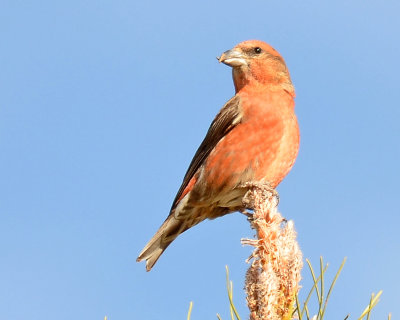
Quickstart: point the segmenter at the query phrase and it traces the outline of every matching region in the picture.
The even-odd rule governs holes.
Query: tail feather
[[[153,237],[144,248],[137,258],[138,263],[139,262],[146,259],[146,270],[150,271],[161,255],[165,250],[178,236],[180,234],[189,228],[191,226],[187,226],[184,220],[177,220],[172,213],[164,222],[156,233]]]

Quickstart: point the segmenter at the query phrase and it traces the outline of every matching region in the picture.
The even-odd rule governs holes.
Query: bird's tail
[[[149,272],[164,251],[179,235],[190,227],[186,224],[184,220],[179,220],[175,218],[174,214],[170,214],[153,237],[144,248],[137,258],[138,262],[146,259],[146,270]]]

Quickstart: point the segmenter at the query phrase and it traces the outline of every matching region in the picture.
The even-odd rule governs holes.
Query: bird
[[[294,110],[295,91],[284,59],[271,45],[259,40],[247,40],[224,52],[217,59],[222,63],[231,67],[235,91],[235,95],[224,105],[212,122],[205,137],[194,156],[173,202],[168,217],[138,256],[137,261],[146,261],[146,270],[150,271],[166,248],[183,232],[206,219],[214,219],[233,212],[243,210],[242,199],[248,190],[248,183],[259,183],[267,185],[274,189],[290,171],[298,154],[300,138],[298,122]]]

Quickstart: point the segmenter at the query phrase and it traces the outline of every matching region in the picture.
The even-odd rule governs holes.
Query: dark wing
[[[183,182],[174,200],[171,210],[175,208],[178,200],[191,179],[210,153],[221,139],[226,135],[237,125],[241,122],[240,96],[236,95],[228,101],[220,111],[212,122],[206,135],[203,141],[199,147],[192,160],[183,180]]]

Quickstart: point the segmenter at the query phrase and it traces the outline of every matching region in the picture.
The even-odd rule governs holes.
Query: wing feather
[[[171,211],[175,208],[183,193],[188,184],[205,160],[221,139],[222,139],[236,126],[241,122],[240,96],[236,95],[226,103],[217,115],[211,124],[205,137],[194,156],[185,175],[181,186],[174,200]]]

